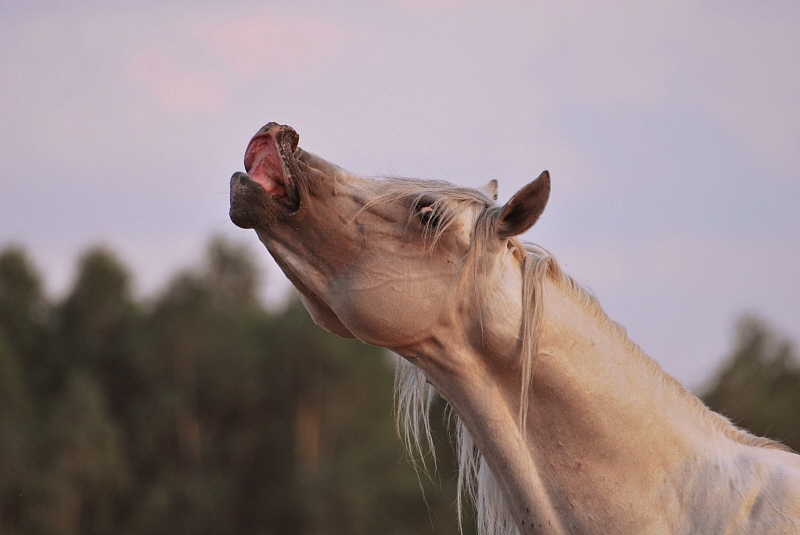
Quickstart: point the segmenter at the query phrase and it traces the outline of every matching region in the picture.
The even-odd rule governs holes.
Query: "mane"
[[[582,305],[585,311],[597,321],[621,343],[627,351],[643,363],[660,381],[671,389],[712,427],[729,439],[744,445],[792,452],[792,450],[779,442],[756,436],[735,426],[729,419],[709,409],[701,400],[691,393],[676,379],[665,372],[657,362],[643,352],[639,346],[628,338],[626,329],[608,317],[595,297],[562,270],[553,256],[542,248],[532,244],[527,244],[528,255],[539,257],[535,262],[547,262],[547,268],[541,271],[572,299]]]
[[[544,284],[549,280],[583,308],[587,314],[614,336],[621,345],[645,366],[707,423],[731,440],[749,446],[792,451],[778,442],[752,435],[736,427],[726,418],[710,410],[629,339],[624,328],[609,318],[594,296],[563,271],[554,257],[542,247],[512,238],[511,244],[523,261],[523,287],[520,335],[521,400],[518,424],[523,435],[526,423],[530,389],[536,361],[538,336],[545,307]],[[481,209],[476,225],[470,253],[474,275],[473,292],[486,292],[492,289],[479,283],[486,280],[488,243],[493,236],[500,209],[492,198],[480,191],[456,186],[446,182],[401,178],[388,178],[382,185],[378,198],[367,204],[366,209],[376,203],[410,202],[413,207],[423,198],[442,218],[437,230],[427,237],[432,247],[460,213],[472,207]],[[459,528],[463,532],[464,500],[471,501],[476,512],[477,535],[519,535],[497,481],[460,418],[450,409],[449,418],[454,434],[458,467],[457,500]],[[395,406],[398,432],[403,440],[413,465],[427,473],[426,457],[429,453],[436,460],[429,419],[430,409],[438,395],[421,370],[403,358],[398,358],[395,378]]]

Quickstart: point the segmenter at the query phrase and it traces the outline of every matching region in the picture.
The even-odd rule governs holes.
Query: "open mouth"
[[[264,134],[258,134],[251,140],[246,151],[244,160],[245,170],[251,179],[260,184],[271,197],[285,203],[290,202],[286,190],[286,180],[282,161],[277,144],[272,134],[268,132]]]
[[[299,137],[292,128],[274,123],[269,123],[252,138],[246,150],[244,159],[245,173],[237,172],[232,176],[230,184],[230,217],[235,224],[243,228],[252,228],[269,225],[278,216],[290,215],[298,210],[300,202],[297,179],[300,171],[294,157]]]

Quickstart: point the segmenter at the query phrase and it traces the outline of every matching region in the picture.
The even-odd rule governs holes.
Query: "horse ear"
[[[539,177],[519,190],[503,207],[496,227],[498,237],[503,239],[519,235],[526,231],[534,225],[544,210],[550,195],[550,179],[549,172],[544,170]]]
[[[496,179],[492,179],[485,185],[477,189],[483,192],[496,201],[498,197],[498,182]]]

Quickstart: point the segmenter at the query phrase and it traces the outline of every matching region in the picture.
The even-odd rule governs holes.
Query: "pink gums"
[[[276,143],[271,135],[252,138],[245,155],[245,168],[251,178],[258,183],[274,198],[284,201],[288,201],[285,186],[281,161]]]

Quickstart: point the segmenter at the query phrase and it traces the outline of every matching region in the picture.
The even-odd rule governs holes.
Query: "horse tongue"
[[[251,178],[258,183],[274,198],[286,201],[288,200],[278,148],[273,137],[269,136],[260,137],[252,140],[246,152],[245,159],[246,170]]]

